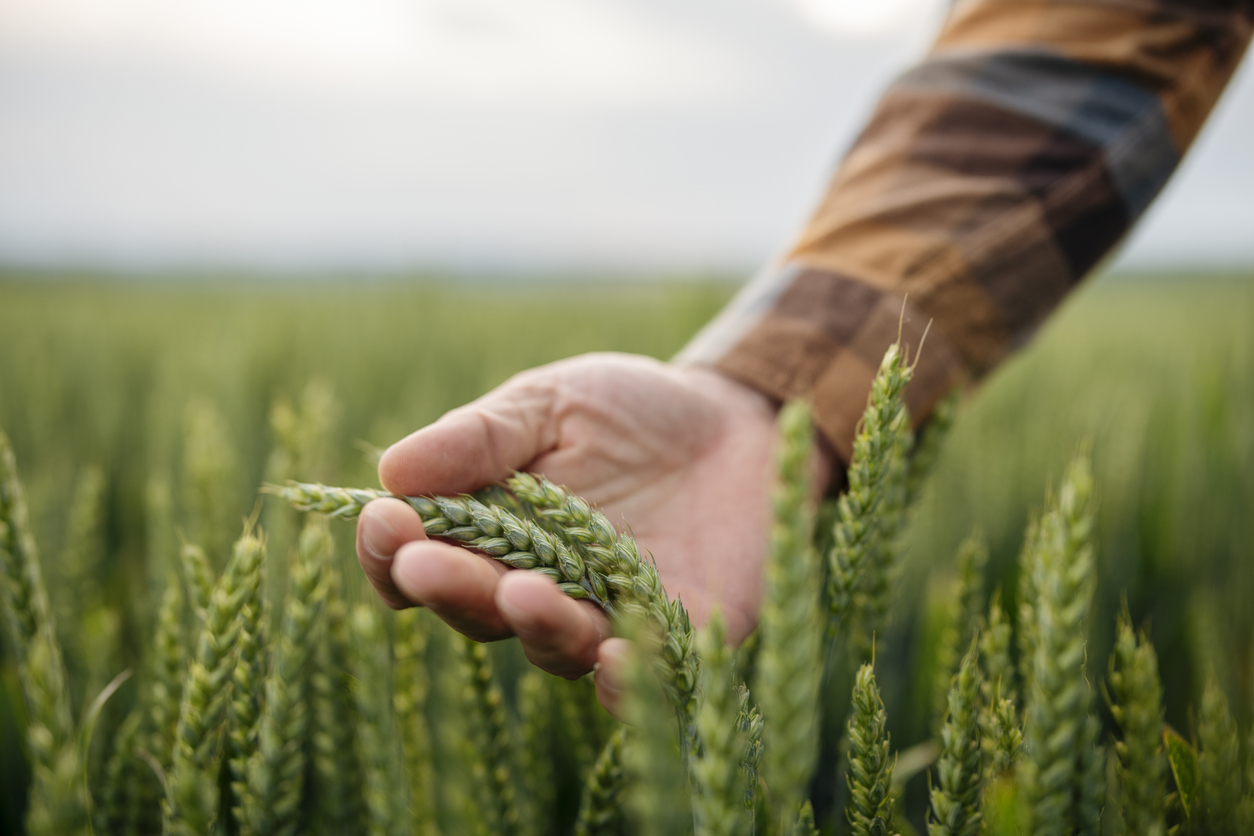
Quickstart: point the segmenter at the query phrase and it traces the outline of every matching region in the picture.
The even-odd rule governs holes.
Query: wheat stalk
[[[759,628],[760,652],[755,692],[765,720],[764,770],[770,790],[773,823],[776,833],[790,833],[800,806],[805,797],[817,754],[818,723],[817,710],[823,660],[819,624],[820,565],[813,549],[813,509],[811,479],[812,429],[807,406],[801,401],[786,405],[779,416],[780,442],[776,465],[776,484],[772,497],[774,517],[769,535],[769,554]]]
[[[1126,607],[1118,619],[1116,639],[1110,662],[1110,709],[1123,737],[1113,745],[1118,761],[1118,796],[1126,828],[1134,836],[1166,836],[1165,809],[1167,763],[1162,744],[1163,713],[1161,688],[1154,649],[1145,638],[1135,636]]]
[[[182,475],[182,498],[192,540],[202,545],[212,560],[219,561],[228,544],[223,535],[230,531],[232,522],[236,518],[240,467],[235,448],[230,442],[225,422],[216,407],[207,400],[197,399],[187,405],[184,420],[185,425]]]
[[[556,782],[554,774],[554,761],[557,753],[555,744],[554,703],[563,700],[553,684],[564,682],[532,667],[519,678],[517,703],[519,720],[518,774],[522,795],[521,803],[525,813],[521,818],[521,828],[525,836],[540,836],[547,833],[547,824],[555,818]],[[583,741],[586,737],[575,725],[563,720],[575,741]]]
[[[105,770],[99,828],[109,833],[129,835],[157,831],[161,826],[159,799],[162,791],[160,784],[170,770],[175,728],[178,718],[183,672],[186,662],[182,629],[183,597],[178,578],[170,571],[158,610],[149,669],[150,680],[138,707],[131,712],[117,732]]]

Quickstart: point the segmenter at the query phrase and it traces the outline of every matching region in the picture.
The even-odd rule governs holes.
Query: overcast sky
[[[92,265],[117,269],[218,268],[395,270],[422,267],[748,272],[789,241],[884,85],[921,53],[937,28],[944,0],[35,0],[0,0],[0,263]],[[1136,266],[1254,263],[1254,70],[1247,64],[1183,169],[1120,258]]]

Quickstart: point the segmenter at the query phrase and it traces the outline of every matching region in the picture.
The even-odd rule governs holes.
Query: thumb
[[[520,374],[476,401],[449,412],[434,423],[404,438],[386,450],[379,462],[379,478],[385,489],[400,495],[434,494],[447,495],[470,492],[500,481],[557,446],[557,432],[550,419],[555,393],[542,370]]]

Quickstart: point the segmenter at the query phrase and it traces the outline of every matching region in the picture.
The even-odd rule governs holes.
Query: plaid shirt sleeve
[[[931,324],[906,400],[917,424],[953,386],[979,378],[1025,341],[1054,307],[1127,232],[1174,171],[1240,61],[1254,27],[1254,0],[957,0],[932,50],[922,62],[895,81],[836,172],[825,196],[788,254],[752,281],[675,359],[681,362],[709,365],[781,401],[806,394],[812,399],[818,427],[841,459],[846,462],[878,361],[900,330],[913,354]]]

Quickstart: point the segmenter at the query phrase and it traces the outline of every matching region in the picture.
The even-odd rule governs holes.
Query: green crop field
[[[70,710],[76,723],[105,685],[124,668],[135,672],[103,706],[83,767],[98,808],[97,832],[111,832],[122,813],[107,808],[114,746],[150,690],[163,593],[174,585],[194,594],[182,543],[201,545],[212,576],[223,571],[245,518],[258,516],[271,553],[252,632],[272,640],[280,667],[287,621],[285,592],[306,583],[311,566],[293,557],[301,520],[256,491],[261,482],[290,478],[374,488],[373,455],[380,448],[530,366],[595,349],[670,356],[731,296],[721,283],[553,283],[130,281],[11,275],[0,279],[0,420],[20,468],[67,675]],[[1019,571],[1025,528],[1048,507],[1066,517],[1065,471],[1078,453],[1093,462],[1094,607],[1078,638],[1103,743],[1125,726],[1104,695],[1122,700],[1107,668],[1122,607],[1156,649],[1166,722],[1192,743],[1215,726],[1216,694],[1225,694],[1243,741],[1230,752],[1237,767],[1254,711],[1254,447],[1254,277],[1104,279],[1079,292],[1025,350],[960,400],[953,426],[900,536],[889,611],[875,640],[874,682],[836,664],[822,683],[817,765],[808,793],[822,832],[845,832],[845,746],[852,697],[862,729],[875,727],[873,687],[881,694],[893,751],[925,757],[945,715],[945,690],[965,648],[953,645],[963,611],[955,603],[960,544],[975,530],[987,545],[987,563],[974,585],[980,612],[998,591],[1013,622],[1025,587]],[[416,823],[382,825],[379,782],[415,766],[388,747],[387,731],[412,705],[369,700],[365,687],[356,690],[354,714],[370,731],[353,744],[383,765],[355,777],[373,832],[423,832],[428,821],[446,833],[499,832],[472,813],[493,768],[466,754],[467,744],[499,752],[505,727],[546,728],[547,749],[515,741],[519,810],[550,810],[516,832],[568,833],[578,813],[583,781],[613,727],[583,686],[536,679],[512,641],[475,656],[425,618],[356,606],[371,601],[352,554],[351,525],[332,525],[333,556],[356,647],[371,647],[372,636],[393,636],[391,656],[358,662],[385,682],[423,682],[427,764],[439,772],[439,789],[409,807]],[[0,642],[0,834],[23,832],[32,757],[17,645],[7,624]],[[927,769],[918,769],[899,790],[897,828],[924,827],[929,802]],[[537,751],[549,751],[548,787],[530,787],[525,766]],[[160,832],[160,810],[144,812],[118,833]],[[463,686],[486,726],[501,733],[484,738],[462,714]],[[322,715],[312,710],[309,778],[315,782]],[[608,788],[612,769],[641,769],[628,749],[623,764],[596,763]],[[190,600],[173,618],[187,636],[198,618]],[[1106,811],[1101,832],[1124,832],[1123,818]],[[1203,780],[1216,748],[1200,741]],[[306,809],[299,829],[326,833]],[[709,665],[718,670],[720,654],[706,643]],[[1030,699],[1025,744],[1034,745]],[[1167,815],[1197,828],[1176,806]],[[539,710],[550,725],[528,726]],[[778,833],[762,819],[757,833]]]

